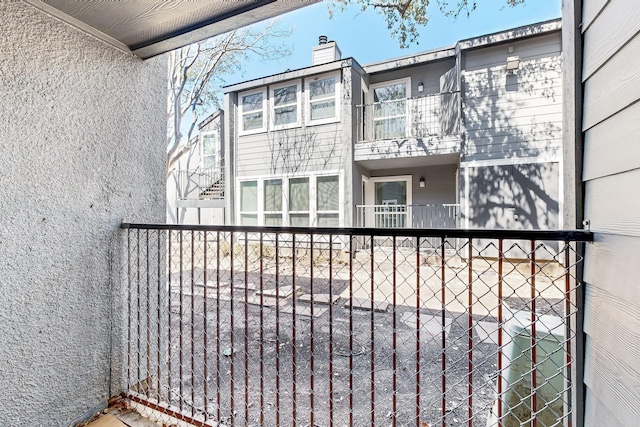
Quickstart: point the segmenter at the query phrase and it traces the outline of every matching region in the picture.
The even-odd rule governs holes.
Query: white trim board
[[[475,160],[467,162],[460,162],[460,168],[495,166],[523,164],[552,163],[557,163],[562,162],[562,156],[548,156],[546,157],[531,157],[515,158],[501,159],[479,160]]]

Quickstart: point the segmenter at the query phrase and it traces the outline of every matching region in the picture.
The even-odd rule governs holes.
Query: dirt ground
[[[422,257],[419,277],[415,268],[415,254],[376,252],[371,275],[371,256],[359,254],[352,258],[308,259],[301,257],[262,257],[241,253],[205,263],[197,257],[193,265],[173,265],[170,274],[170,291],[166,296],[170,309],[161,341],[168,343],[166,360],[162,360],[160,387],[149,387],[145,392],[183,412],[225,425],[252,426],[429,426],[441,425],[444,417],[448,426],[467,425],[470,416],[474,426],[485,426],[496,397],[498,341],[496,269],[492,262],[478,262],[470,268],[464,260],[447,261],[445,272],[445,307],[442,311],[442,262]],[[503,277],[503,300],[515,309],[528,308],[527,264],[512,266]],[[551,270],[536,281],[541,297],[536,307],[539,314],[556,315],[562,311],[561,277]],[[469,273],[473,284],[469,302]],[[277,299],[268,291],[280,290]]]

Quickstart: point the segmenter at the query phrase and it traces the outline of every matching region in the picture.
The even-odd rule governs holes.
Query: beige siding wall
[[[640,369],[638,365],[640,358],[640,271],[637,261],[640,257],[640,206],[638,189],[640,185],[640,131],[638,102],[640,94],[640,3],[633,1],[618,1],[585,0],[583,4],[583,34],[584,40],[583,63],[584,103],[583,107],[585,214],[595,235],[595,242],[587,246],[585,265],[586,298],[585,317],[585,364],[584,381],[586,385],[585,426],[617,425],[624,426],[640,426]]]

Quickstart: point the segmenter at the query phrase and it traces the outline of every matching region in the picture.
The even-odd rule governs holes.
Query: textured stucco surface
[[[121,264],[117,261],[122,233],[119,229],[120,221],[165,222],[165,116],[166,64],[164,56],[146,62],[122,53],[22,3],[11,0],[1,0],[0,13],[0,219],[0,425],[54,426],[68,424],[106,403],[110,393],[120,391],[110,381],[112,325],[118,331],[122,326],[117,295],[121,294]],[[115,378],[121,364],[115,359]]]

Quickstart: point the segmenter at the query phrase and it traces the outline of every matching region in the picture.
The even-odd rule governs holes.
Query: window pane
[[[406,83],[398,83],[392,85],[376,88],[373,90],[374,94],[374,102],[379,102],[393,100],[406,99]]]
[[[215,155],[217,152],[217,135],[215,134],[210,134],[208,135],[204,135],[202,139],[203,147],[203,153],[205,156],[208,155]]]
[[[243,115],[243,129],[248,130],[259,129],[263,127],[263,112],[254,113]]]
[[[335,98],[330,100],[324,101],[311,103],[310,108],[310,114],[311,120],[315,120],[335,117]]]
[[[286,104],[295,103],[297,98],[297,87],[298,86],[295,85],[277,89],[274,90],[274,105],[276,106]]]
[[[335,213],[337,214],[318,214],[318,226],[321,227],[339,227],[339,214]]]
[[[265,226],[281,226],[282,224],[282,215],[280,214],[265,214],[264,222]]]
[[[386,139],[393,138],[400,138],[405,137],[406,133],[406,121],[405,117],[401,117],[397,118],[376,120],[374,122],[374,136],[376,140]]]
[[[283,125],[297,122],[297,106],[292,106],[288,107],[283,107],[274,109],[274,116],[275,114],[274,121],[275,125]]]
[[[406,115],[406,101],[395,101],[387,102],[379,104],[374,104],[374,117],[378,118],[379,117],[402,116]]]
[[[275,180],[266,180],[264,187],[264,211],[282,211],[282,180],[277,179]]]
[[[247,181],[240,183],[240,210],[244,212],[254,212],[258,210],[257,203],[257,181]]]
[[[257,214],[242,214],[241,217],[241,224],[244,225],[258,225],[257,216]]]
[[[328,78],[310,82],[309,85],[309,95],[311,100],[325,97],[335,95],[335,90],[336,78],[332,77]]]
[[[309,226],[309,214],[290,214],[290,225],[293,226]]]
[[[406,205],[406,181],[393,181],[391,182],[379,182],[375,183],[375,205]],[[389,210],[398,211],[398,208],[385,208],[387,212]]]
[[[262,110],[263,106],[263,93],[257,93],[249,95],[242,97],[242,111],[247,112],[259,110]]]
[[[318,211],[322,211],[339,210],[339,176],[326,176],[317,178],[317,207]]]
[[[211,167],[216,165],[216,157],[214,156],[204,156],[202,160],[202,164],[204,169],[207,169]]]
[[[309,211],[309,178],[294,178],[289,180],[289,197],[290,201],[289,210],[292,211]]]

